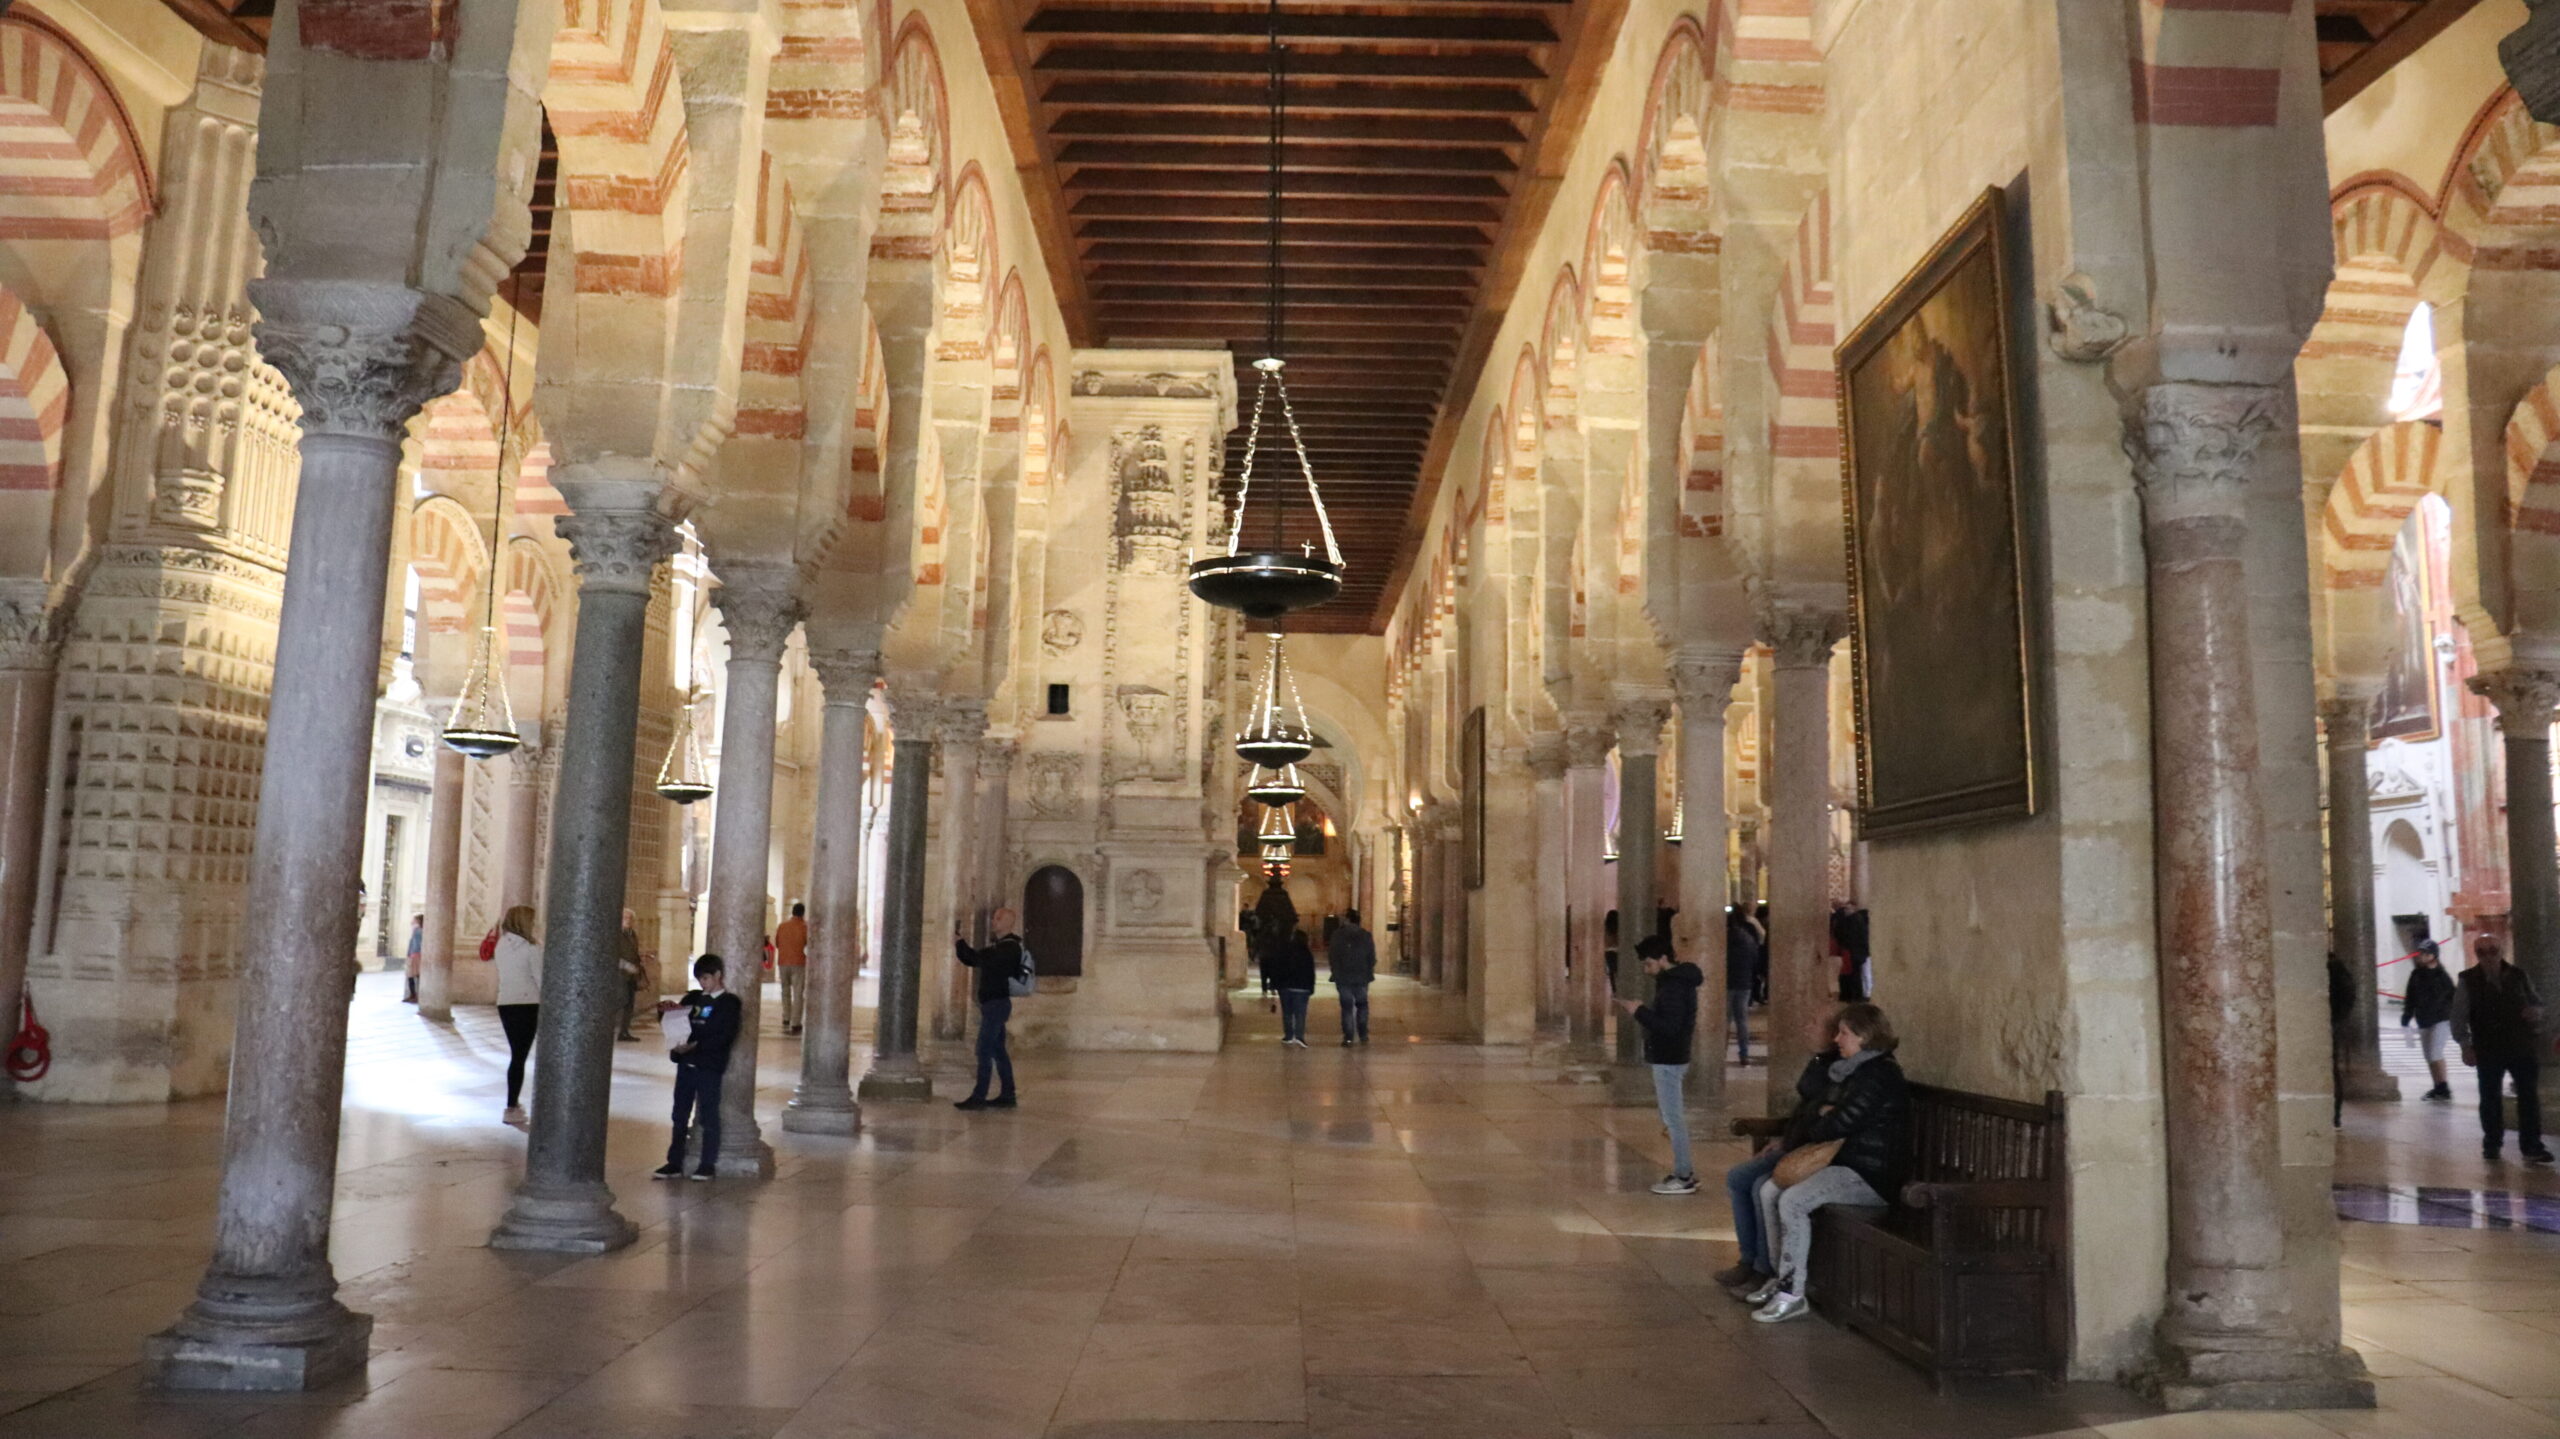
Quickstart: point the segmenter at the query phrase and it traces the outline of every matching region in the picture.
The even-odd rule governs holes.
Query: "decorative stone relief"
[[[555,531],[570,544],[581,591],[646,595],[658,565],[674,552],[677,540],[673,525],[655,510],[593,509],[556,516]]]
[[[2147,518],[2156,522],[2209,514],[2238,513],[2255,470],[2259,445],[2274,428],[2280,407],[2272,386],[2174,382],[2151,385],[2141,392],[2138,412],[2127,428],[2125,450],[2134,463]]]
[[[1767,606],[1759,619],[1760,638],[1772,648],[1775,665],[1780,668],[1801,668],[1827,664],[1834,647],[1846,631],[1845,616],[1835,611],[1784,604]]]
[[[1212,387],[1198,377],[1164,372],[1153,372],[1143,375],[1109,374],[1089,370],[1079,372],[1074,379],[1073,392],[1078,395],[1110,397],[1210,399],[1215,395]]]
[[[1029,770],[1029,800],[1035,814],[1044,818],[1071,818],[1080,810],[1084,758],[1081,754],[1059,751],[1034,751],[1026,757]]]
[[[2423,802],[2427,797],[2427,790],[2424,784],[2407,770],[2396,758],[2377,756],[2371,761],[2367,779],[2368,798],[2374,805],[2402,805]]]
[[[1042,620],[1041,639],[1044,649],[1053,656],[1062,656],[1076,649],[1084,639],[1085,625],[1082,616],[1074,611],[1062,608],[1047,611]]]
[[[0,580],[0,670],[51,668],[60,647],[63,610],[47,606],[47,586],[41,580]]]
[[[1154,923],[1162,910],[1165,896],[1165,884],[1161,875],[1152,870],[1139,869],[1127,872],[1122,878],[1119,892],[1123,913],[1138,923]]]
[[[249,287],[260,311],[256,334],[260,353],[285,377],[301,407],[304,434],[331,434],[397,444],[424,403],[457,387],[462,360],[485,344],[478,317],[457,299],[393,286],[343,282],[260,280]]]
[[[2130,325],[2122,316],[2104,307],[2097,297],[2095,280],[2084,273],[2074,272],[2061,278],[2047,307],[2048,345],[2058,357],[2075,362],[2094,363],[2111,356],[2130,339]]]
[[[1124,767],[1119,777],[1158,780],[1180,779],[1182,770],[1174,748],[1177,725],[1174,697],[1151,685],[1121,685],[1117,692],[1117,701],[1132,748],[1121,756]]]
[[[2502,735],[2513,738],[2548,740],[2556,709],[2560,709],[2560,674],[2532,669],[2515,668],[2473,677],[2468,686],[2476,693],[2490,700],[2497,710],[2496,723]]]
[[[1161,425],[1149,425],[1113,439],[1112,466],[1116,490],[1115,533],[1118,565],[1129,574],[1174,576],[1182,571],[1182,553],[1188,538],[1181,490]]]
[[[779,662],[790,635],[805,615],[805,606],[792,590],[790,570],[741,567],[720,576],[720,586],[711,596],[728,637],[731,661],[772,665]],[[586,573],[582,555],[580,570],[582,578]]]

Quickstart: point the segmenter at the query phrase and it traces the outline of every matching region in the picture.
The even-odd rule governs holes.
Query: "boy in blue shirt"
[[[682,1007],[690,1016],[689,1039],[669,1052],[677,1067],[673,1111],[673,1133],[666,1164],[653,1172],[653,1178],[669,1180],[682,1177],[689,1124],[698,1116],[702,1131],[700,1158],[692,1178],[700,1182],[715,1179],[720,1140],[720,1107],[722,1083],[729,1054],[741,1026],[742,1008],[737,996],[725,991],[725,962],[718,954],[704,954],[692,965],[697,986],[670,1008]]]

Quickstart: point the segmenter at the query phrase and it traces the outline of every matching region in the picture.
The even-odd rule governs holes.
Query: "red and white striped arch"
[[[937,253],[939,264],[938,357],[947,361],[983,360],[989,357],[992,295],[1000,260],[994,208],[983,171],[974,160],[965,166],[953,190]]]
[[[1822,113],[1822,56],[1814,29],[1813,0],[1728,0],[1710,9],[1708,23],[1716,42],[1717,62],[1714,68],[1722,103],[1738,111],[1810,116]]]
[[[2133,112],[2138,125],[2218,129],[2266,127],[2276,123],[2283,56],[2289,39],[2295,0],[2140,0],[2140,50],[2134,58]]]
[[[0,18],[0,241],[111,239],[137,232],[151,216],[154,201],[135,132],[114,91],[76,43],[39,18],[23,12]]]
[[[1717,386],[1717,341],[1712,335],[1701,345],[1684,403],[1680,452],[1685,460],[1681,485],[1679,531],[1684,538],[1712,538],[1724,533],[1724,454],[1723,413]]]
[[[554,41],[542,100],[560,151],[558,202],[574,214],[575,282],[578,294],[668,299],[679,290],[689,156],[681,84],[666,28],[654,0],[560,0],[561,28]]]
[[[419,444],[419,467],[426,489],[435,494],[488,497],[494,490],[492,479],[499,457],[499,447],[488,409],[474,388],[467,386],[428,402],[415,423]]]
[[[1831,269],[1830,204],[1827,190],[1817,193],[1800,224],[1783,271],[1767,349],[1773,400],[1769,412],[1769,447],[1779,474],[1809,466],[1825,467],[1834,485],[1841,453],[1834,354],[1837,320]]]
[[[814,318],[810,266],[788,184],[769,152],[761,156],[735,431],[738,436],[797,441],[807,433],[807,404],[802,371]]]
[[[2538,270],[2556,268],[2546,238],[2560,219],[2560,128],[2535,120],[2512,89],[2503,87],[2474,123],[2470,138],[2450,170],[2445,210],[2448,229],[2460,234],[2473,248],[2472,263],[2485,269]]]
[[[994,408],[989,421],[991,430],[1012,430],[1019,424],[1025,368],[1029,359],[1027,295],[1018,270],[1008,270],[998,290],[988,334],[989,358],[994,370]]]
[[[1675,20],[1656,61],[1642,121],[1637,190],[1647,247],[1659,250],[1713,250],[1714,238],[1706,220],[1711,181],[1706,146],[1715,98],[1713,55],[1705,29],[1695,17],[1684,15]]]
[[[782,0],[784,32],[772,61],[765,110],[766,120],[797,128],[823,126],[830,134],[809,133],[806,141],[813,147],[832,141],[838,147],[849,147],[873,112],[868,89],[868,62],[874,57],[858,0]]]
[[[890,402],[884,355],[875,318],[866,306],[863,318],[863,361],[848,448],[848,513],[853,519],[876,522],[887,516],[882,452]]]
[[[2376,589],[2385,584],[2391,548],[2403,524],[2424,494],[2442,489],[2439,465],[2442,436],[2439,426],[2413,420],[2384,426],[2366,439],[2353,454],[2330,493],[2321,524],[2323,580],[2330,590]]]
[[[1585,313],[1580,282],[1571,263],[1559,267],[1545,310],[1539,350],[1545,376],[1549,423],[1572,423],[1581,387]]]
[[[70,399],[69,381],[56,349],[43,328],[13,292],[0,285],[0,491],[50,491],[58,485],[61,473],[62,437]]]
[[[1603,174],[1587,226],[1581,273],[1586,289],[1586,330],[1594,353],[1634,355],[1636,338],[1632,277],[1637,239],[1633,189],[1626,161],[1615,159]]]
[[[949,178],[948,98],[937,48],[930,27],[920,15],[910,15],[892,43],[879,88],[881,115],[888,137],[888,166],[882,179],[881,222],[872,246],[875,257],[922,259],[931,257],[936,239],[936,221]]]
[[[2523,549],[2523,536],[2538,536],[2544,545],[2560,545],[2560,368],[2555,368],[2525,396],[2508,423],[2505,436],[2507,498],[2513,528]]]
[[[1022,387],[1020,423],[1022,437],[1021,484],[1026,498],[1037,501],[1046,497],[1060,451],[1053,362],[1045,344],[1031,358]]]

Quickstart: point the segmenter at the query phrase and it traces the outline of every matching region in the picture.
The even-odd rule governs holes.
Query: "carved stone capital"
[[[2560,673],[2541,670],[2512,668],[2495,673],[2474,676],[2469,682],[2470,689],[2491,701],[2498,711],[2497,724],[2502,736],[2548,741],[2555,710],[2560,708]]]
[[[909,674],[888,674],[886,678],[886,696],[891,722],[902,741],[929,741],[937,737],[942,700],[938,687],[929,676]]]
[[[2059,279],[2047,307],[2047,344],[2058,357],[2080,363],[2094,363],[2107,358],[2128,343],[2131,327],[2123,316],[2105,307],[2097,293],[2096,282],[2087,274],[2076,271]]]
[[[711,595],[728,637],[731,663],[778,665],[790,635],[806,615],[805,606],[793,587],[794,573],[786,567],[739,566],[715,570],[721,586]]]
[[[1662,731],[1670,719],[1671,706],[1668,700],[1654,695],[1641,695],[1620,700],[1613,714],[1619,753],[1627,757],[1650,757],[1660,753]]]
[[[1741,675],[1745,654],[1739,649],[1683,648],[1670,660],[1669,675],[1684,719],[1711,718],[1720,723]]]
[[[988,725],[987,709],[983,701],[972,699],[947,700],[942,707],[936,736],[946,744],[976,745],[984,739]]]
[[[1008,734],[990,734],[981,742],[978,771],[980,778],[988,780],[1009,781],[1011,770],[1020,751],[1019,737]]]
[[[50,670],[58,657],[68,606],[49,605],[48,587],[42,580],[0,580],[0,670]]]
[[[653,509],[589,508],[555,517],[555,531],[569,544],[582,593],[647,595],[656,567],[674,552],[678,540],[671,520]]]
[[[1772,650],[1775,666],[1782,669],[1821,667],[1829,664],[1833,649],[1846,632],[1846,616],[1837,611],[1790,604],[1774,604],[1765,608],[1759,618],[1760,637]]]
[[[1534,733],[1529,737],[1525,756],[1527,765],[1537,782],[1561,781],[1567,765],[1567,738],[1560,730]]]
[[[2217,515],[2240,517],[2255,471],[2260,445],[2274,430],[2283,406],[2274,386],[2166,381],[2142,389],[2135,414],[2128,422],[2124,446],[2133,462],[2147,517],[2154,522]]]
[[[810,663],[824,690],[826,703],[859,706],[866,704],[881,675],[882,661],[877,649],[813,650],[809,654]]]
[[[2339,694],[2318,704],[2317,712],[2327,744],[2332,747],[2350,744],[2359,748],[2368,744],[2374,696],[2369,693]]]
[[[1590,768],[1605,765],[1608,754],[1615,744],[1615,735],[1606,716],[1597,714],[1567,716],[1564,743],[1568,768]]]
[[[301,426],[306,435],[336,435],[397,444],[422,405],[459,384],[462,360],[483,347],[480,318],[460,300],[401,287],[353,282],[261,279],[248,286],[260,313],[254,329],[260,356],[284,378],[302,409]]]

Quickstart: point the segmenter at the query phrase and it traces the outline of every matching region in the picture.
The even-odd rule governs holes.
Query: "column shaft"
[[[1468,857],[1463,836],[1463,825],[1454,813],[1454,804],[1444,818],[1440,831],[1442,890],[1442,978],[1451,993],[1466,994],[1474,980],[1470,972],[1472,943],[1471,918],[1467,880]],[[1310,916],[1311,925],[1321,917]]]
[[[1623,706],[1617,717],[1620,769],[1616,904],[1620,917],[1617,972],[1614,997],[1650,1003],[1654,985],[1635,949],[1654,932],[1657,907],[1655,862],[1658,843],[1658,744],[1667,711],[1657,703],[1638,702]],[[1621,1100],[1652,1103],[1652,1083],[1643,1059],[1643,1029],[1632,1018],[1613,1008]]]
[[[761,1041],[762,956],[767,930],[773,779],[780,657],[803,611],[790,589],[791,571],[738,566],[723,574],[714,598],[729,638],[707,924],[711,950],[723,954],[742,1007],[740,1041],[731,1054],[722,1092],[722,1143],[718,1170],[724,1178],[770,1178],[775,1160],[756,1117]]]
[[[530,744],[510,755],[506,821],[506,858],[502,889],[502,906],[537,905],[540,856],[538,838],[541,785],[539,752]]]
[[[2518,667],[2473,679],[2472,688],[2495,702],[2504,746],[2507,838],[2511,893],[2512,961],[2525,970],[2547,1005],[2560,1004],[2560,852],[2556,852],[2550,738],[2556,704],[2560,706],[2560,673]],[[2545,1060],[2540,1088],[2546,1099],[2560,1098],[2560,1066]]]
[[[2322,706],[2330,789],[2329,844],[2332,950],[2344,964],[2355,986],[2355,1003],[2333,1042],[2340,1046],[2336,1073],[2342,1094],[2353,1099],[2397,1100],[2398,1080],[2383,1070],[2379,1049],[2376,917],[2367,764],[2372,696],[2355,692]]]
[[[1572,968],[1567,1008],[1565,1068],[1568,1077],[1595,1082],[1605,1078],[1611,1057],[1607,1049],[1608,982],[1603,962],[1605,913],[1609,903],[1604,848],[1606,841],[1606,755],[1611,741],[1606,727],[1581,727],[1567,731],[1567,769],[1563,780],[1566,817],[1566,883],[1568,894],[1568,944]]]
[[[490,1241],[492,1247],[593,1253],[628,1244],[636,1231],[615,1209],[604,1171],[616,1021],[624,996],[618,962],[620,915],[625,897],[636,739],[651,576],[672,547],[673,529],[655,510],[578,506],[576,488],[563,480],[574,510],[555,522],[572,547],[580,583],[569,691],[554,802],[555,822],[547,890],[541,1018],[526,1174]]]
[[[1551,1043],[1563,1039],[1567,1004],[1565,964],[1568,854],[1565,791],[1565,756],[1561,734],[1548,733],[1532,736],[1528,760],[1534,779],[1536,837],[1535,894],[1536,934],[1533,946],[1535,1022],[1538,1039]]]
[[[940,848],[936,871],[941,880],[940,899],[946,909],[931,916],[919,937],[920,951],[934,956],[925,971],[934,977],[933,1037],[946,1043],[967,1037],[972,1013],[972,972],[950,956],[949,941],[954,932],[978,940],[977,875],[981,860],[975,851],[975,822],[979,808],[977,782],[984,727],[983,711],[956,706],[947,713],[942,740],[943,767]]]
[[[818,788],[810,866],[810,930],[807,1008],[799,1086],[780,1123],[792,1132],[851,1134],[859,1130],[860,1118],[849,1076],[852,989],[861,954],[862,820],[867,702],[878,663],[819,656],[815,660],[825,691]]]
[[[1691,1069],[1690,1091],[1708,1104],[1721,1103],[1725,1082],[1724,1056],[1731,1039],[1723,992],[1725,981],[1725,908],[1732,890],[1727,871],[1728,840],[1725,789],[1726,712],[1740,672],[1740,653],[1684,654],[1673,665],[1679,695],[1681,842],[1679,864],[1679,954],[1705,973]]]
[[[1829,665],[1838,619],[1826,614],[1798,614],[1781,621],[1773,667],[1767,880],[1770,910],[1770,964],[1767,1051],[1772,1076],[1793,1076],[1812,1054],[1803,1034],[1814,1017],[1837,1004],[1836,971],[1828,957],[1829,739]],[[1772,1083],[1769,1104],[1774,1112],[1792,1106],[1793,1096],[1784,1084]]]
[[[884,879],[884,918],[874,1059],[858,1090],[863,1099],[923,1100],[931,1098],[931,1083],[918,1062],[917,1039],[925,894],[926,823],[933,751],[932,718],[921,705],[898,705],[899,728],[894,737],[888,848]]]
[[[49,666],[0,670],[0,1044],[16,1033],[32,936],[44,816],[49,792],[47,781],[56,672]],[[10,1082],[0,1077],[0,1093]]]
[[[431,1020],[451,1019],[451,968],[457,942],[460,862],[467,759],[458,752],[438,742],[433,752],[418,1000],[418,1013]]]

